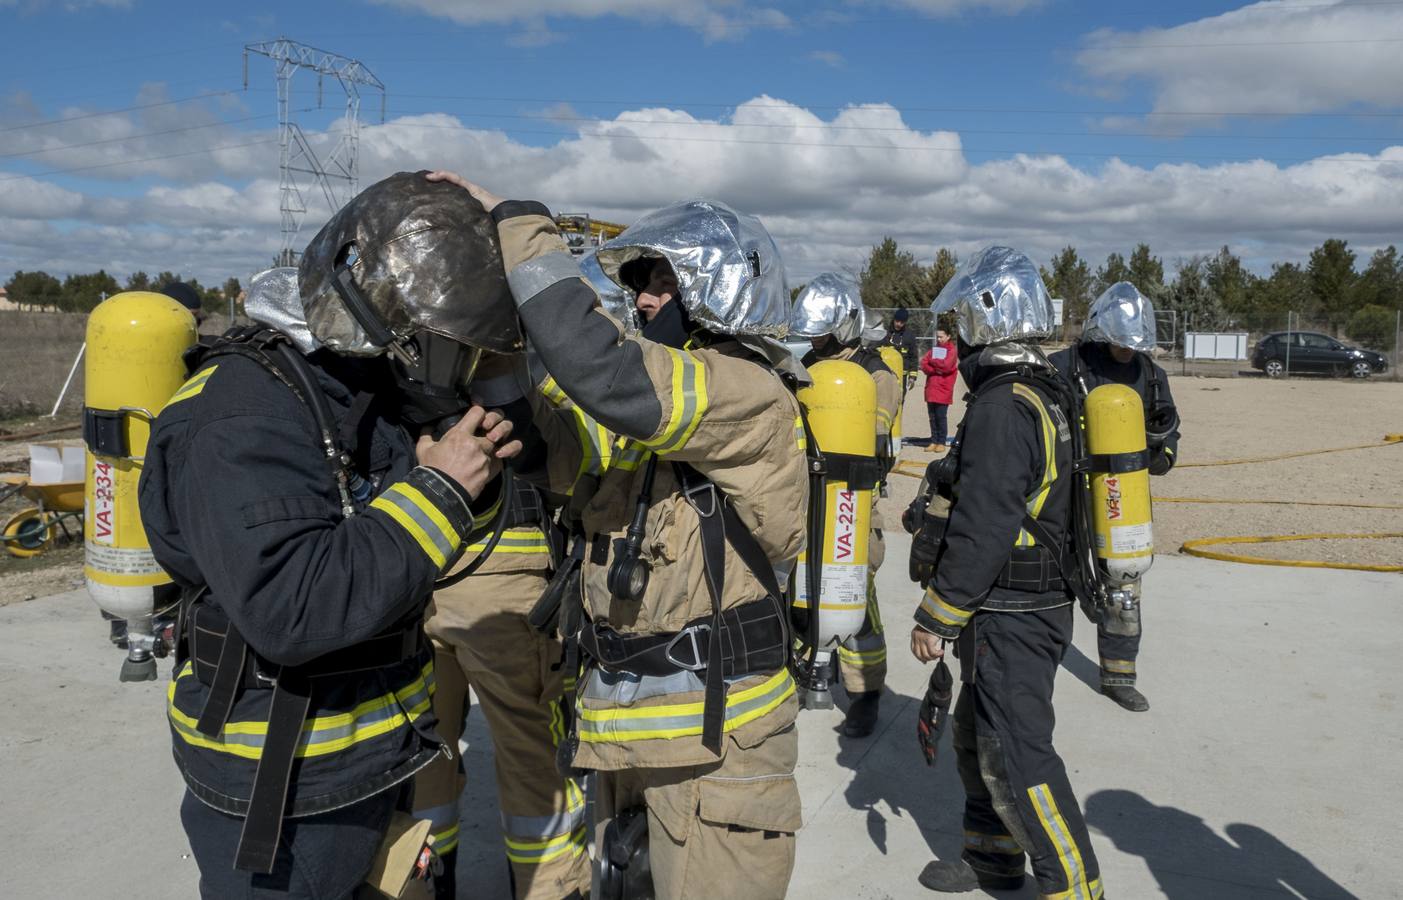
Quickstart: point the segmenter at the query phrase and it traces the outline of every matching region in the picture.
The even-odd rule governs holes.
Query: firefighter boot
[[[982,889],[987,891],[1016,890],[1022,887],[1025,878],[1024,874],[999,876],[979,873],[963,860],[945,861],[936,860],[928,864],[919,877],[920,884],[933,891],[944,893],[960,893]]]
[[[861,692],[853,696],[844,721],[843,730],[844,735],[855,738],[864,738],[870,736],[875,730],[878,719],[881,690]]]
[[[1132,685],[1103,685],[1100,690],[1103,694],[1124,708],[1131,711],[1146,711],[1150,708],[1147,698]]]

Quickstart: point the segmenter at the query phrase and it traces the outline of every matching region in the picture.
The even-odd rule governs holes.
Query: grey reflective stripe
[[[656,697],[704,691],[705,685],[702,679],[691,671],[681,671],[664,676],[639,676],[628,673],[608,672],[596,667],[589,670],[583,695],[585,699],[599,701],[613,705],[626,705]],[[726,679],[733,683],[741,679]]]
[[[582,708],[578,727],[581,733],[607,739],[621,732],[627,734],[642,732],[700,732],[703,721],[702,702],[696,702],[697,712],[683,715],[631,716],[624,718],[607,717],[612,710],[593,708]],[[730,729],[734,721],[756,710],[775,703],[777,699],[794,690],[794,681],[787,676],[777,679],[771,688],[743,701],[727,700],[724,727]],[[590,713],[604,713],[605,718],[592,717]],[[696,679],[693,673],[684,673]]]
[[[408,497],[400,493],[392,488],[381,493],[376,499],[383,502],[391,503],[411,518],[421,529],[442,555],[443,559],[448,560],[454,557],[456,548],[438,525],[432,521],[424,511]]]
[[[673,365],[682,367],[682,414],[675,417],[675,427],[673,423],[675,411],[669,416],[663,433],[642,443],[660,454],[680,449],[695,428],[699,402],[697,388],[698,377],[703,364],[691,352],[669,349],[673,356]],[[676,403],[678,398],[674,392],[671,399]],[[668,426],[673,426],[669,432]]]
[[[874,632],[863,636],[851,637],[841,645],[841,649],[857,652],[865,652],[886,648],[884,633]]]
[[[504,813],[501,816],[501,827],[505,834],[515,839],[543,841],[562,835],[570,834],[584,824],[585,806],[581,805],[575,809],[544,816],[511,816]]]
[[[456,802],[425,809],[414,809],[413,816],[418,819],[428,819],[431,823],[432,830],[437,832],[459,823],[459,811]]]
[[[521,306],[541,292],[559,282],[571,278],[584,279],[576,258],[565,250],[546,254],[520,263],[507,276],[516,304]]]

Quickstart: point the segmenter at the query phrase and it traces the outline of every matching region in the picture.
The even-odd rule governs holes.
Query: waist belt
[[[996,581],[998,587],[1015,590],[1041,593],[1064,590],[1065,585],[1059,566],[1050,554],[1039,548],[1016,548]]]
[[[694,620],[677,632],[641,635],[621,634],[605,624],[596,623],[580,633],[581,649],[605,669],[645,676],[665,676],[688,670],[704,677],[709,674],[708,650],[712,636],[714,616],[708,615]],[[786,665],[788,657],[786,624],[771,600],[767,598],[722,611],[716,636],[721,648],[721,671],[724,678],[778,671]]]
[[[327,654],[300,666],[280,666],[260,659],[218,607],[197,601],[190,604],[183,621],[184,644],[195,677],[210,690],[195,729],[210,738],[220,735],[239,695],[246,689],[271,689],[266,738],[258,764],[235,860],[236,869],[266,874],[271,873],[279,840],[296,749],[310,708],[311,686],[314,679],[384,668],[414,657],[423,645],[421,626],[395,631]]]

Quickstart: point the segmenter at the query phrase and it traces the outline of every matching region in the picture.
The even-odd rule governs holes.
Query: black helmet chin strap
[[[369,342],[376,347],[384,349],[406,366],[412,366],[418,363],[418,355],[412,346],[397,339],[380,317],[365,299],[351,275],[351,265],[342,265],[336,269],[332,281],[333,286],[348,311],[364,332]]]

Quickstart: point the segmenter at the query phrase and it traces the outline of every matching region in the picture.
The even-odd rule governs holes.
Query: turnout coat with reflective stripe
[[[222,355],[197,373],[156,420],[140,487],[142,518],[157,560],[181,586],[208,585],[207,601],[225,613],[255,652],[273,666],[312,664],[322,655],[419,622],[438,571],[470,537],[473,518],[458,487],[434,470],[414,467],[413,445],[402,427],[372,412],[355,466],[372,487],[356,516],[342,520],[339,497],[308,410],[288,387],[251,359]],[[438,751],[430,700],[434,685],[431,655],[426,648],[418,656],[391,666],[313,681],[311,707],[296,754],[289,800],[292,815],[311,815],[368,797],[412,775]],[[193,793],[210,806],[235,814],[244,814],[264,743],[271,690],[244,689],[221,733],[211,738],[194,728],[209,692],[185,664],[176,671],[167,696],[175,759]],[[351,402],[346,363],[322,354],[314,360],[334,416],[343,416]]]
[[[978,397],[966,412],[962,428],[956,495],[933,577],[914,616],[919,626],[943,637],[954,638],[979,609],[1011,612],[1054,608],[1071,603],[1070,596],[1060,589],[1042,593],[1007,589],[995,584],[1016,547],[1032,548],[1039,542],[1021,526],[1026,514],[1035,517],[1058,546],[1051,550],[1059,553],[1069,526],[1073,483],[1070,427],[1067,418],[1045,392],[1024,382],[998,383],[981,392],[981,387],[1006,369],[976,365],[972,356],[963,374]]]
[[[623,633],[669,633],[711,613],[712,601],[705,586],[697,515],[680,493],[670,462],[688,462],[713,481],[733,500],[739,515],[785,580],[803,544],[807,482],[797,400],[773,371],[747,357],[739,344],[730,341],[703,349],[679,350],[629,335],[599,307],[596,296],[565,249],[545,208],[535,203],[508,202],[496,210],[506,264],[529,338],[561,389],[592,418],[618,436],[597,490],[583,510],[584,527],[591,540],[584,571],[585,604],[591,617]],[[714,762],[717,757],[701,746],[703,681],[690,671],[657,678],[592,669],[579,689],[579,748],[575,764],[589,768],[667,767]],[[729,684],[724,728],[741,747],[755,744],[793,722],[797,707],[792,679],[786,669],[732,680]],[[607,572],[628,527],[649,453],[661,458],[647,516],[643,555],[653,568],[647,594],[640,605],[614,600],[606,587]],[[765,598],[765,591],[728,545],[723,606],[729,608]]]

